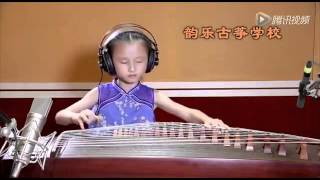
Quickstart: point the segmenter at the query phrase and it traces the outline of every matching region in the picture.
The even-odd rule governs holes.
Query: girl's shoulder
[[[140,89],[149,90],[153,90],[155,89],[150,86],[143,83],[140,83],[139,85]]]
[[[112,83],[114,82],[105,82],[107,83],[102,83],[96,86],[97,88],[104,87],[112,86]]]
[[[103,101],[106,100],[107,100],[114,97],[119,95],[120,93],[120,91],[116,88],[114,86],[112,83],[113,82],[108,82],[110,83],[104,83],[97,86],[96,88],[99,95],[99,99]]]

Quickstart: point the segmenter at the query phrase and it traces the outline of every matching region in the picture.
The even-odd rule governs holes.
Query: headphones
[[[145,37],[146,37],[148,42],[152,45],[149,49],[149,56],[147,66],[146,73],[151,72],[151,71],[155,66],[159,64],[158,51],[158,49],[156,41],[152,33],[142,26],[136,24],[130,23],[126,23],[128,24],[121,24],[117,25],[105,34],[100,44],[98,53],[99,61],[98,61],[100,68],[107,72],[111,75],[116,75],[116,71],[111,57],[110,51],[108,48],[108,44],[115,38],[120,34],[126,32],[136,32],[141,34]]]

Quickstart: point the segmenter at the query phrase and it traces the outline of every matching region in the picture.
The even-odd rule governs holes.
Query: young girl
[[[144,74],[150,72],[158,63],[158,50],[156,42],[152,34],[147,30],[141,26],[134,24],[122,24],[117,26],[107,33],[100,44],[99,55],[99,61],[100,67],[114,77],[113,81],[109,83],[99,85],[91,90],[81,99],[67,108],[60,111],[55,115],[56,123],[61,125],[78,124],[81,129],[85,129],[85,124],[89,128],[147,122],[155,122],[154,111],[157,107],[186,121],[192,123],[203,123],[208,126],[214,126],[224,128],[228,128],[228,126],[218,119],[214,119],[208,116],[201,111],[184,106],[175,102],[161,92],[145,85],[140,84]]]

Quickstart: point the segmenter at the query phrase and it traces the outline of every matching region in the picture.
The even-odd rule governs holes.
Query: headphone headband
[[[152,46],[151,48],[155,50],[159,50],[157,48],[157,44],[155,39],[151,32],[149,31],[145,28],[139,25],[131,23],[126,23],[128,24],[120,24],[114,27],[104,35],[104,37],[100,44],[100,48],[103,48],[103,50],[106,50],[106,47],[108,43],[120,34],[126,32],[137,32],[142,34],[146,36],[152,42]]]

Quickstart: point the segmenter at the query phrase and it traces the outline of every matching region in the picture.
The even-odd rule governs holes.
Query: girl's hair
[[[133,42],[138,41],[142,41],[147,49],[148,51],[148,58],[149,56],[150,50],[152,46],[152,44],[148,38],[143,34],[138,32],[130,31],[129,32],[125,32],[121,33],[113,39],[112,39],[109,44],[108,42],[107,49],[109,49],[109,57],[110,55],[111,59],[114,57],[112,57],[116,41],[117,42],[122,41],[130,43]]]

